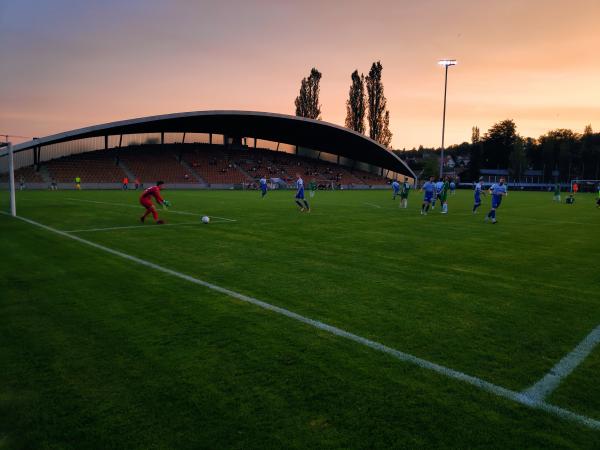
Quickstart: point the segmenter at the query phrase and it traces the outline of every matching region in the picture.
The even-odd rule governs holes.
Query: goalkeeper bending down
[[[164,220],[159,220],[157,211],[155,207],[152,202],[152,196],[159,205],[170,206],[170,203],[162,198],[160,194],[161,186],[165,183],[162,181],[158,181],[155,186],[150,187],[145,189],[139,199],[141,205],[147,209],[141,218],[140,216],[140,221],[143,223],[148,215],[152,214],[153,217],[157,224],[164,224]]]

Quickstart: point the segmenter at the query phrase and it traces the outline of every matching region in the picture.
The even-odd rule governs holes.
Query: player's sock
[[[295,201],[298,206],[302,209],[303,207],[302,203],[298,200]]]
[[[303,200],[305,206],[307,210],[311,210],[310,209],[308,202],[305,200]]]
[[[158,221],[158,215],[156,211],[154,210],[152,210],[152,215],[155,221]]]

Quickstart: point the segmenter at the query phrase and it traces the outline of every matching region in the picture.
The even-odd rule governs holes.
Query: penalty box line
[[[569,353],[565,356],[540,380],[522,393],[533,400],[543,401],[546,398],[559,386],[563,379],[569,376],[577,366],[581,364],[600,342],[600,325],[598,325]]]
[[[139,206],[130,204],[115,202],[93,201],[95,200],[78,199],[70,197],[67,197],[66,200],[89,203],[100,204],[115,206],[130,207],[128,208],[142,209],[141,205]],[[172,210],[168,209],[164,209],[163,212],[174,214],[186,215],[191,216],[201,217],[205,214],[200,214],[187,211]],[[234,219],[216,216],[209,215],[208,217],[213,218],[220,219],[224,221],[237,222],[237,219]]]
[[[484,391],[525,406],[550,413],[562,418],[575,422],[593,429],[600,430],[600,421],[548,403],[542,400],[536,400],[527,395],[494,384],[484,380],[392,348],[380,343],[349,332],[317,320],[311,319],[289,310],[228,289],[137,257],[53,228],[24,217],[16,216],[17,219],[50,232],[78,242],[102,251],[173,276],[180,279],[196,284],[236,299],[259,307],[287,317],[315,328],[352,341],[372,349],[389,355],[397,359],[437,373],[446,377],[461,381],[476,387]],[[5,212],[0,212],[5,215],[10,215]]]
[[[60,230],[69,233],[96,232],[119,230],[136,229],[144,229],[148,230],[153,229],[158,229],[166,227],[182,226],[189,225],[193,225],[197,226],[206,225],[201,222],[197,221],[195,222],[186,222],[170,223],[166,223],[159,225],[154,224],[142,225],[121,226],[98,228],[79,229],[71,230]],[[212,220],[210,223],[214,224],[219,223],[232,223],[224,220]]]

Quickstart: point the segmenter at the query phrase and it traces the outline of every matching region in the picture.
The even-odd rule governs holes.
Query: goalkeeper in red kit
[[[163,224],[164,221],[158,219],[158,214],[154,205],[152,201],[152,196],[159,205],[170,206],[169,202],[161,197],[160,193],[161,187],[164,183],[163,181],[158,181],[155,186],[150,187],[145,189],[140,197],[140,204],[146,208],[146,212],[140,218],[141,222],[144,222],[147,216],[151,214],[158,225],[159,224]]]

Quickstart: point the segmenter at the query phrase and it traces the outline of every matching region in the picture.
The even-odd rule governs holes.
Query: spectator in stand
[[[189,176],[186,172],[184,175],[184,179],[187,183],[189,180]]]
[[[123,184],[122,189],[124,190],[128,190],[128,184],[129,182],[128,177],[124,177],[122,181]]]
[[[140,186],[140,182],[139,178],[136,177],[134,181],[135,189],[136,190],[138,190]]]
[[[53,176],[51,179],[51,184],[50,189],[53,190],[57,190],[57,183],[55,178]]]
[[[75,189],[77,190],[81,190],[81,178],[78,176],[76,176],[75,179]]]
[[[20,190],[24,190],[25,188],[25,180],[23,176],[21,176],[19,181],[20,183]]]

